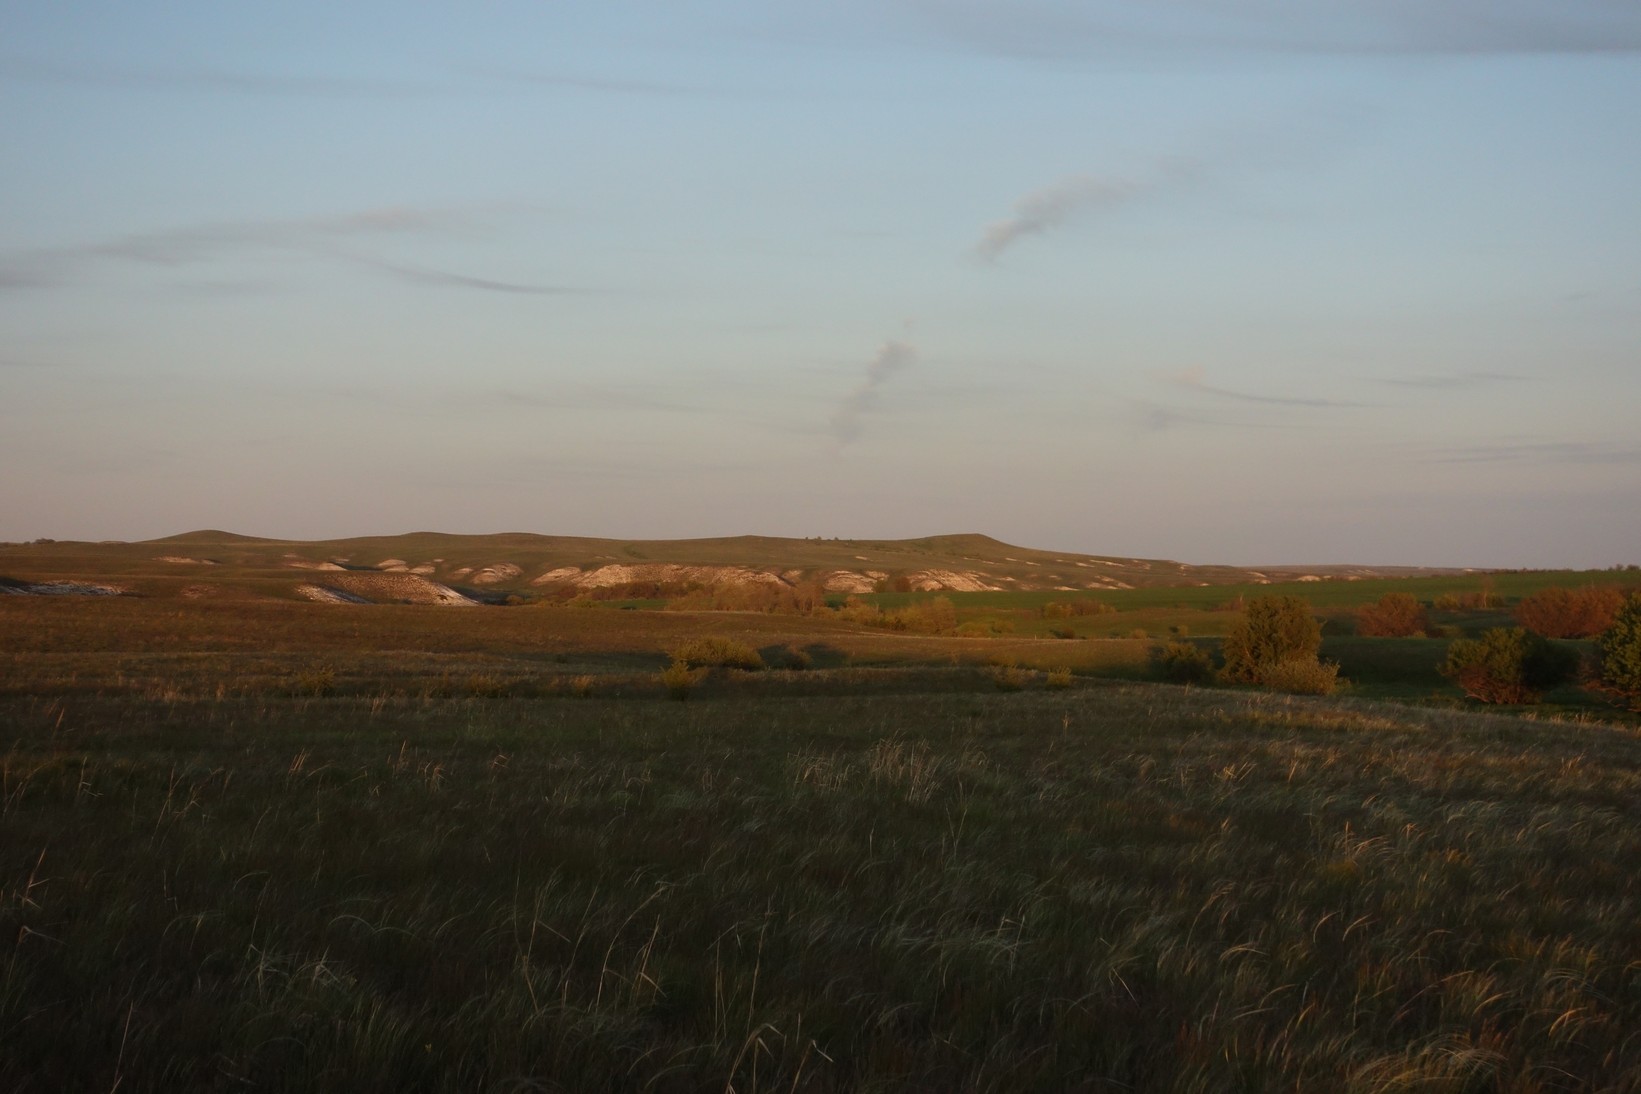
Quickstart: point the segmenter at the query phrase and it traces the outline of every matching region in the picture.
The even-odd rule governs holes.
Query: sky
[[[1641,6],[1630,0],[766,0],[439,3],[0,3],[0,539],[145,539],[205,528],[302,540],[429,530],[664,538],[753,534],[877,539],[976,531],[1037,548],[1230,564],[1334,563],[1584,568],[1641,562]]]

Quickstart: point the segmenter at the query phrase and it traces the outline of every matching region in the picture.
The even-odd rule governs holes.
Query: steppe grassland
[[[1641,1068],[1641,965],[1634,934],[1641,855],[1641,742],[1632,728],[1085,680],[1071,690],[998,692],[980,671],[950,666],[951,639],[856,635],[822,621],[652,613],[38,601],[0,601],[4,656],[0,795],[0,1085],[12,1090],[230,1088],[740,1090],[1621,1090]],[[834,668],[713,680],[679,704],[648,681],[670,643],[695,633],[730,633],[756,646],[800,642],[840,653]],[[927,663],[878,668],[856,640],[942,652]],[[530,683],[531,673],[604,682],[585,692]]]

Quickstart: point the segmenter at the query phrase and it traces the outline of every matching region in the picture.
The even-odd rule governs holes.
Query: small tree
[[[1403,592],[1386,593],[1377,603],[1361,607],[1356,613],[1358,633],[1365,636],[1400,637],[1424,635],[1429,625],[1428,615],[1423,605],[1411,594]]]
[[[1248,600],[1245,615],[1232,627],[1223,644],[1224,667],[1222,671],[1225,680],[1241,683],[1262,683],[1265,667],[1292,660],[1315,662],[1321,645],[1321,630],[1306,601],[1299,597],[1271,595]]]
[[[1633,593],[1618,609],[1611,624],[1596,640],[1596,668],[1594,687],[1617,698],[1632,710],[1641,711],[1641,593]]]
[[[1454,681],[1470,696],[1483,702],[1520,704],[1538,702],[1543,691],[1572,679],[1577,665],[1577,654],[1523,628],[1494,628],[1484,632],[1479,640],[1461,639],[1452,643],[1439,671]]]

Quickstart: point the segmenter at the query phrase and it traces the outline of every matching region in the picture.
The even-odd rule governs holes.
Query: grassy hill
[[[907,540],[805,539],[747,536],[680,540],[625,540],[510,533],[474,536],[432,532],[319,541],[267,539],[213,529],[139,542],[41,542],[0,546],[0,576],[23,582],[117,580],[146,595],[175,594],[195,586],[291,598],[310,572],[405,572],[487,598],[533,593],[549,585],[615,586],[626,580],[664,585],[707,585],[771,579],[788,585],[815,580],[840,593],[899,588],[959,592],[1104,591],[1406,575],[1438,571],[1349,567],[1255,569],[1050,551],[1011,545],[980,534],[941,535]]]

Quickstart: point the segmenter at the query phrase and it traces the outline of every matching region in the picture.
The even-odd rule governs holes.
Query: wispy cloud
[[[126,235],[87,244],[35,250],[0,258],[0,289],[40,288],[66,282],[90,266],[105,262],[179,268],[255,252],[293,252],[366,266],[406,283],[510,293],[546,295],[577,291],[569,287],[522,284],[364,256],[345,250],[344,246],[375,238],[454,232],[469,227],[468,218],[448,210],[389,207],[334,216],[299,219],[208,223]]]
[[[1064,225],[1081,214],[1113,209],[1144,198],[1197,175],[1201,168],[1195,160],[1175,159],[1160,163],[1146,175],[1132,178],[1102,177],[1084,174],[1070,176],[1042,189],[1029,193],[1017,201],[1010,216],[987,226],[972,251],[982,261],[993,262],[1021,240],[1049,232]]]
[[[1182,410],[1176,407],[1141,399],[1128,399],[1132,414],[1131,421],[1147,432],[1163,432],[1182,427],[1272,428],[1271,423],[1260,423],[1209,416]]]
[[[449,271],[352,256],[356,262],[390,274],[406,282],[420,285],[450,287],[513,294],[538,295],[566,295],[583,293],[588,290],[570,286],[524,284],[471,276]]]
[[[1527,380],[1526,375],[1483,371],[1471,371],[1457,374],[1433,374],[1417,376],[1374,378],[1376,382],[1399,387],[1432,390],[1456,390],[1471,389]]]
[[[1161,378],[1175,386],[1224,399],[1246,403],[1283,406],[1321,408],[1358,408],[1369,407],[1376,404],[1294,395],[1276,395],[1241,391],[1213,386],[1204,382],[1204,370],[1198,366],[1179,373],[1167,375]]]
[[[1080,210],[1097,205],[1114,205],[1130,197],[1137,189],[1133,183],[1100,179],[1089,176],[1074,176],[1027,195],[1018,201],[1011,216],[988,226],[974,249],[976,255],[985,261],[994,261],[1020,239],[1046,232],[1064,223]]]
[[[308,74],[296,75],[239,71],[203,66],[135,66],[113,62],[85,61],[52,61],[11,55],[0,60],[0,79],[109,88],[122,91],[193,92],[255,96],[313,98],[411,98],[450,93],[457,88],[447,83]]]
[[[478,67],[467,69],[473,76],[506,85],[549,88],[623,95],[671,97],[718,94],[714,89],[703,86],[618,77],[601,77],[562,72],[519,69]]]
[[[1471,445],[1434,450],[1424,457],[1430,462],[1467,464],[1513,462],[1562,463],[1589,465],[1641,465],[1641,445],[1595,441],[1521,441]]]
[[[1641,8],[1624,0],[1417,0],[1365,0],[1350,5],[1301,0],[1093,0],[900,0],[900,7],[933,33],[980,52],[1016,57],[1060,58],[1105,55],[1135,48],[1160,53],[1182,51],[1223,53],[1227,50],[1259,52],[1426,54],[1525,54],[1626,53],[1641,51]]]
[[[862,431],[861,418],[872,410],[877,401],[881,387],[896,373],[910,366],[917,358],[917,349],[910,343],[898,340],[887,340],[880,348],[866,368],[866,375],[860,384],[844,398],[830,419],[831,432],[840,445],[846,445],[858,438]]]
[[[0,80],[163,93],[202,93],[276,98],[405,99],[458,95],[489,95],[534,87],[623,95],[667,96],[713,94],[711,88],[642,79],[468,65],[449,68],[449,78],[403,79],[327,74],[296,74],[240,70],[201,65],[132,65],[112,61],[56,60],[0,55]]]
[[[656,397],[652,386],[622,385],[556,384],[551,391],[536,391],[513,388],[496,388],[446,396],[444,405],[466,401],[485,407],[499,406],[526,409],[563,410],[581,412],[617,412],[648,411],[671,414],[716,414],[722,408]]]

